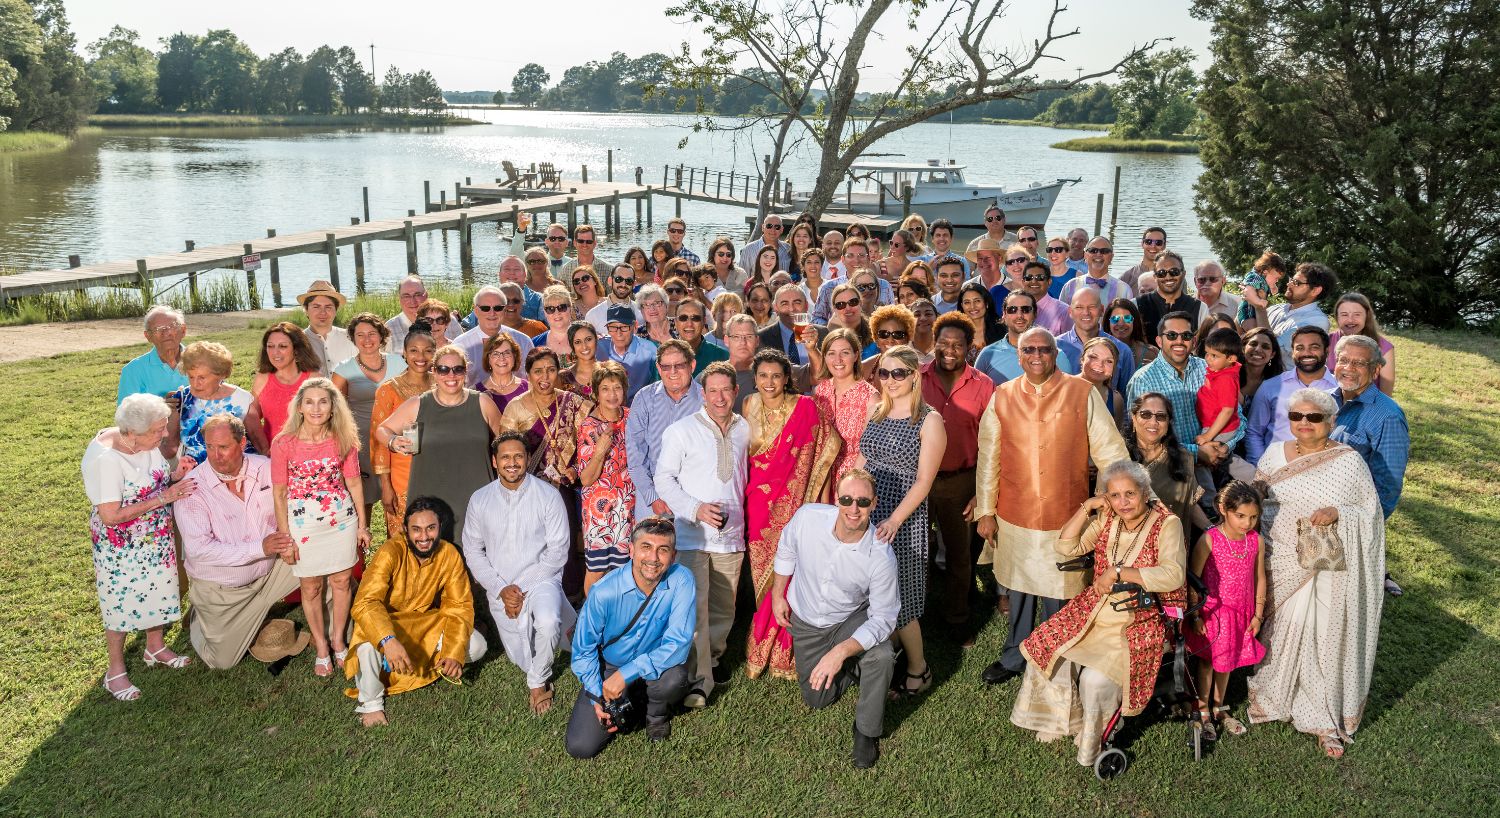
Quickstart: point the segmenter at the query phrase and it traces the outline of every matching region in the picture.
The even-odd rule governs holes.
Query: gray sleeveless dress
[[[421,427],[420,452],[413,456],[407,494],[409,500],[421,496],[437,496],[449,504],[454,514],[454,530],[443,537],[460,546],[467,505],[472,494],[495,478],[489,455],[491,431],[482,414],[481,401],[488,399],[474,390],[466,390],[466,401],[450,408],[438,402],[434,390],[421,395],[417,419]]]

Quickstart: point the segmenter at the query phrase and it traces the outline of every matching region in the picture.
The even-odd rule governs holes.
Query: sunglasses
[[[1142,420],[1155,420],[1164,422],[1168,420],[1168,413],[1164,411],[1143,410],[1136,411],[1135,415]]]
[[[689,312],[690,313],[679,313],[674,320],[679,323],[697,323],[704,322],[705,318],[703,315]]]
[[[571,308],[565,304],[543,306],[543,311],[547,314],[563,314],[569,312]]]
[[[1050,246],[1045,249],[1049,253],[1065,253],[1069,250],[1067,247],[1055,246]]]
[[[763,226],[763,230],[780,231],[784,229],[783,225],[779,224],[767,224]]]
[[[990,223],[1001,222],[1005,221],[1004,217],[987,216],[989,217],[985,217],[985,222]]]
[[[499,312],[504,311],[507,307],[504,305],[476,305],[475,310],[482,313]]]
[[[1195,335],[1190,331],[1162,331],[1160,334],[1162,338],[1168,341],[1181,340],[1191,340]]]
[[[548,236],[546,239],[547,242],[566,242],[568,237],[564,236]]]
[[[1164,246],[1166,243],[1164,239],[1155,239],[1147,238],[1142,240],[1141,244],[1148,246]]]
[[[1019,351],[1024,355],[1030,356],[1035,355],[1056,355],[1056,349],[1048,346],[1024,346]]]
[[[1004,312],[1007,314],[1032,314],[1034,311],[1034,307],[1030,305],[1012,305],[1004,307]]]
[[[664,289],[668,295],[681,296],[685,294],[685,289],[680,287],[669,287]]]
[[[733,258],[733,253],[726,251],[720,251],[713,254],[718,258]]]
[[[439,324],[443,324],[445,325],[450,323],[450,318],[447,316],[433,316],[425,319],[430,323],[435,325]]]
[[[1006,265],[1024,264],[1029,259],[1026,257],[1014,257],[1006,260]]]
[[[1039,274],[1035,275],[1029,274],[1024,274],[1021,279],[1025,282],[1045,282],[1050,280],[1051,276]]]
[[[593,278],[590,276],[585,276],[583,277],[575,278],[572,283],[575,287],[593,283]]]
[[[1019,239],[1020,242],[1025,243],[1033,243],[1039,240],[1035,235],[1030,237],[1023,237]]]
[[[592,239],[575,239],[574,244],[591,245],[596,244],[596,240]]]
[[[873,504],[873,498],[865,497],[856,498],[846,495],[842,495],[838,497],[838,504],[845,507],[856,505],[862,509],[869,509]]]
[[[611,280],[615,283],[624,283],[633,284],[635,280],[633,276],[614,276]]]
[[[832,303],[832,307],[836,310],[842,310],[860,306],[861,302],[857,299],[842,301],[836,301]]]
[[[532,265],[540,265],[546,263],[546,259],[528,259],[525,264]]]
[[[451,375],[449,374],[461,375],[465,374],[467,370],[466,364],[451,365],[444,365],[440,364],[433,367],[433,370],[439,375]]]
[[[1114,324],[1119,324],[1123,323],[1128,324],[1133,324],[1134,318],[1131,314],[1123,314],[1121,315],[1114,315],[1109,317],[1109,323]]]
[[[670,234],[684,234],[685,230],[681,228],[669,228],[667,232]]]
[[[909,334],[903,330],[881,330],[876,333],[876,337],[882,340],[895,340],[904,341],[909,338]]]
[[[1196,284],[1201,286],[1211,284],[1222,280],[1218,277],[1197,277],[1195,280]]]
[[[1287,419],[1292,422],[1300,422],[1305,421],[1316,424],[1323,423],[1328,416],[1324,413],[1318,412],[1306,413],[1294,411],[1287,411]]]
[[[906,368],[898,368],[892,369],[878,368],[876,373],[879,380],[890,380],[903,381],[912,375],[914,370]]]
[[[878,290],[878,285],[873,283],[856,285],[857,291],[863,294],[873,292]]]
[[[1112,254],[1112,249],[1108,248],[1088,248],[1085,252],[1091,255],[1105,255]]]
[[[1173,267],[1156,271],[1155,275],[1157,279],[1166,278],[1177,278],[1183,276],[1184,270],[1179,267]]]

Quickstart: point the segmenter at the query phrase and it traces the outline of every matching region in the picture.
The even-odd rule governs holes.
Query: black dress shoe
[[[874,766],[880,755],[878,737],[865,736],[855,724],[853,731],[853,750],[852,754],[853,766],[857,769],[868,769]]]
[[[646,729],[647,740],[654,743],[663,742],[671,736],[671,724],[670,720],[653,723],[648,723]]]
[[[996,661],[987,666],[981,674],[982,681],[989,685],[996,685],[1004,683],[1015,677],[1022,675],[1021,671],[1012,670],[1004,667],[1001,661]]]
[[[732,681],[733,673],[727,663],[722,663],[712,668],[712,675],[715,685],[722,686],[727,685]]]

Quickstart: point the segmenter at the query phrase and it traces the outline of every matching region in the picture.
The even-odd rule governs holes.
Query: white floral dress
[[[104,627],[109,631],[126,632],[149,629],[177,621],[181,618],[178,568],[170,510],[166,507],[151,510],[128,522],[113,526],[105,524],[98,514],[97,505],[119,501],[123,508],[155,498],[170,484],[169,465],[155,448],[131,456],[94,440],[86,452],[82,463],[91,505],[90,528],[97,593]]]

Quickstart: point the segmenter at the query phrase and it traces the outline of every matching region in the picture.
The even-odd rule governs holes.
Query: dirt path
[[[85,321],[35,324],[0,328],[0,363],[48,357],[82,350],[126,346],[145,347],[142,318]],[[286,310],[265,309],[241,312],[192,314],[187,316],[188,336],[246,329],[256,320],[274,320],[286,314]]]

